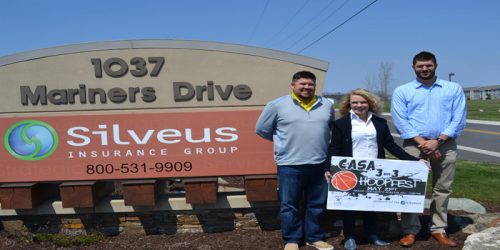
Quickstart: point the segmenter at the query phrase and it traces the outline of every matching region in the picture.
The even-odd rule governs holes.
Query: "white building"
[[[472,87],[464,88],[463,90],[465,95],[468,100],[485,100],[496,99],[500,99],[500,85],[494,85],[492,86],[476,87]]]

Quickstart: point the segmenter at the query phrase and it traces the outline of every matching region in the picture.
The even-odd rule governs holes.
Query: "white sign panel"
[[[425,163],[418,161],[410,161],[341,157],[332,157],[330,170],[333,176],[329,181],[329,188],[327,204],[327,209],[338,210],[373,211],[390,212],[403,212],[422,213],[424,209],[425,195],[428,172],[428,168]]]

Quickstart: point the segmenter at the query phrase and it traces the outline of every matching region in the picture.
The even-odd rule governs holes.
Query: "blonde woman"
[[[357,157],[368,158],[385,158],[385,152],[384,148],[400,159],[417,161],[419,159],[410,155],[395,143],[391,134],[386,120],[379,116],[381,110],[379,98],[375,95],[363,89],[356,89],[347,94],[342,100],[340,106],[340,113],[342,117],[335,121],[332,131],[333,138],[330,144],[329,154],[335,156]],[[354,233],[356,215],[361,214],[363,219],[365,237],[373,244],[379,246],[389,245],[390,244],[380,239],[376,232],[376,212],[343,211],[344,248],[349,250],[356,249],[356,243]],[[325,175],[329,180],[331,173],[327,171]]]

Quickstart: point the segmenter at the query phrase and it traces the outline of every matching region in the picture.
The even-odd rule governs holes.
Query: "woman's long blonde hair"
[[[351,108],[350,105],[350,99],[352,95],[357,95],[361,96],[365,99],[366,99],[369,105],[369,111],[370,111],[376,114],[381,114],[382,104],[379,97],[376,95],[364,89],[356,89],[343,96],[343,97],[340,104],[339,113],[343,116],[348,114]]]

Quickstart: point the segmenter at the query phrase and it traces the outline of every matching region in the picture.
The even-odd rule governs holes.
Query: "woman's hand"
[[[326,182],[328,183],[330,180],[332,176],[333,175],[329,172],[331,171],[325,171],[324,175],[325,177]]]

